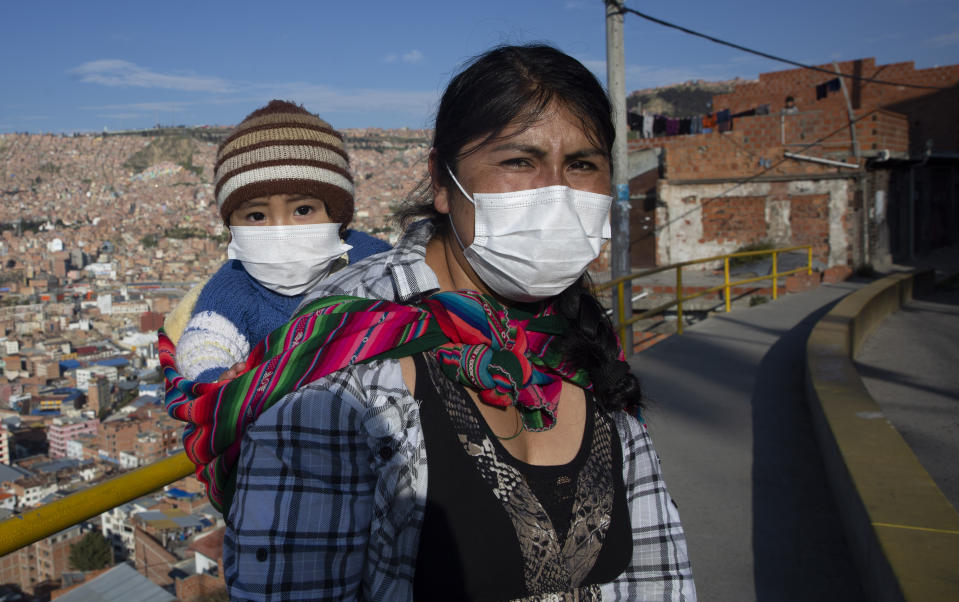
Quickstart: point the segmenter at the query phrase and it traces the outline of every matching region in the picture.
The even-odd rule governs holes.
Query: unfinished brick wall
[[[802,195],[789,197],[790,209],[790,215],[789,219],[792,245],[813,245],[813,256],[822,259],[828,257],[829,243],[829,194],[815,194],[813,195]]]
[[[846,87],[854,114],[858,117],[880,110],[902,114],[911,129],[909,152],[918,154],[929,138],[940,151],[951,152],[959,148],[959,65],[917,69],[912,61],[876,66],[874,58],[838,62],[840,72],[861,77],[914,85],[939,87],[947,90],[922,89],[845,79]],[[768,102],[775,113],[783,108],[786,96],[793,96],[800,112],[821,111],[833,127],[839,127],[848,122],[848,109],[843,91],[831,92],[824,98],[816,99],[816,86],[835,78],[833,74],[804,69],[791,69],[761,74],[758,82],[739,85],[732,92],[713,96],[713,107],[717,110],[728,108],[734,114]],[[886,149],[907,151],[905,141],[900,138],[902,123],[892,124],[881,118],[875,122],[869,117],[856,123],[856,131],[863,152]],[[833,72],[833,65],[827,64],[819,66]],[[891,138],[885,141],[870,139],[876,136]],[[733,127],[740,126],[738,119]]]
[[[169,574],[173,567],[179,560],[164,548],[162,544],[146,532],[138,527],[134,527],[135,551],[134,555],[135,569],[153,582],[162,587],[168,586],[173,583],[173,579]]]
[[[853,194],[856,188],[854,179],[832,178],[747,183],[730,193],[726,184],[678,183],[662,180],[658,187],[659,204],[657,211],[657,263],[662,265],[734,252],[745,245],[762,241],[769,242],[777,247],[812,245],[814,260],[826,267],[851,263],[856,256],[859,232]]]
[[[744,111],[765,103],[770,103],[772,112],[783,108],[786,96],[793,96],[800,110],[834,108],[846,111],[845,97],[841,91],[832,92],[822,99],[816,99],[816,86],[835,78],[834,74],[799,68],[760,74],[758,82],[739,85],[730,93],[713,95],[713,106],[716,111],[727,108],[733,113]],[[949,88],[959,83],[959,65],[916,69],[913,61],[876,66],[875,57],[837,62],[840,72],[861,77],[908,84]],[[846,79],[846,85],[853,110],[877,108],[931,94],[934,90],[886,85]],[[835,69],[831,63],[817,66],[831,72]]]
[[[766,198],[758,197],[731,197],[706,199],[702,199],[702,242],[713,241],[720,243],[740,243],[744,244],[765,239],[767,231],[765,217]]]

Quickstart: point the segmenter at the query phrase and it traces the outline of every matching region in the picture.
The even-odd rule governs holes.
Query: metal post
[[[911,260],[915,259],[916,250],[915,231],[916,194],[915,193],[916,182],[915,171],[915,165],[911,165],[909,172],[909,189],[907,219],[907,257]]]
[[[682,272],[682,265],[677,265],[676,270],[676,290],[677,312],[677,334],[683,334],[683,316],[682,307],[683,295]]]
[[[626,95],[625,89],[622,4],[617,0],[605,0],[607,53],[607,81],[612,110],[612,117],[616,133],[612,153],[612,161],[614,200],[611,212],[612,245],[611,250],[611,275],[614,280],[630,273],[630,244],[629,227],[630,209],[628,178]],[[629,293],[622,302],[622,309],[616,313],[628,321],[632,314],[632,282],[628,281]],[[632,328],[625,330],[625,340],[620,342],[628,354],[633,349]]]
[[[851,140],[853,148],[853,153],[858,163],[860,156],[860,150],[856,134],[854,121],[855,121],[854,113],[848,92],[845,82],[845,78],[841,74],[837,62],[833,61],[834,70],[839,76],[840,85],[845,99],[847,110]]]
[[[724,258],[724,281],[725,287],[724,291],[725,301],[725,309],[726,313],[730,313],[731,309],[730,288],[729,257],[728,254]]]
[[[866,266],[869,262],[869,232],[868,234],[869,222],[866,207],[867,199],[865,187],[865,178],[861,174],[856,180],[861,197],[861,226],[862,230],[861,237],[862,250],[861,255],[861,264]],[[857,138],[855,126],[855,115],[845,81],[845,78],[840,75],[838,79],[845,99],[850,133],[854,156],[858,165],[860,158],[860,147]],[[833,62],[834,69],[837,74],[842,74],[835,59]]]
[[[773,250],[772,257],[772,296],[775,301],[778,297],[778,277],[777,252]]]

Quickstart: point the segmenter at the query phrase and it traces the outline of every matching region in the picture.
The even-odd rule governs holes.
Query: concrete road
[[[687,534],[691,561],[700,599],[707,602],[859,601],[865,599],[843,536],[836,509],[825,482],[822,465],[804,398],[804,358],[806,337],[816,321],[841,298],[862,284],[847,282],[787,296],[767,304],[710,318],[632,357],[631,364],[646,389],[648,408],[643,412],[661,458],[668,487],[677,502]]]

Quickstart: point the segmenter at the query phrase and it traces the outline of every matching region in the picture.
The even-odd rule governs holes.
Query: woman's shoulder
[[[314,428],[351,429],[358,433],[364,432],[371,437],[395,437],[419,421],[412,416],[418,409],[415,399],[405,385],[399,359],[384,359],[345,368],[305,385],[287,395],[259,417],[252,430],[270,432],[277,424],[286,423],[295,416],[297,420]]]

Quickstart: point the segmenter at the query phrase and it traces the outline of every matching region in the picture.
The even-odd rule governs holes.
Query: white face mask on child
[[[609,211],[613,197],[558,185],[528,190],[500,193],[475,193],[470,197],[447,167],[453,181],[466,198],[474,205],[474,236],[472,244],[464,248],[454,225],[453,232],[472,268],[490,289],[507,299],[523,302],[536,301],[557,295],[574,283],[585,271],[590,262],[598,257],[602,246],[610,237]]]
[[[294,296],[304,293],[329,274],[335,260],[352,247],[341,240],[339,236],[340,223],[281,226],[230,226],[232,238],[228,248],[228,258],[239,260],[250,275],[265,287],[285,296]]]

